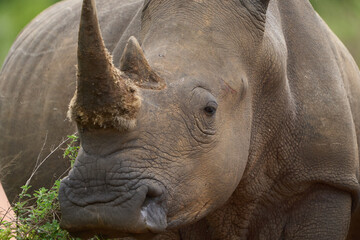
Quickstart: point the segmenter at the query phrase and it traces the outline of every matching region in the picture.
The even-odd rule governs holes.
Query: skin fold
[[[357,239],[359,232],[357,208],[358,197],[360,104],[360,72],[349,52],[314,11],[308,1],[253,0],[206,1],[192,0],[154,0],[140,1],[110,0],[84,1],[81,18],[82,0],[69,0],[60,2],[39,15],[19,36],[12,48],[0,74],[0,129],[3,136],[0,140],[0,174],[2,183],[11,202],[31,173],[32,168],[23,169],[24,164],[32,166],[43,144],[46,151],[77,129],[80,137],[81,148],[73,169],[62,181],[59,196],[62,214],[61,226],[76,236],[87,238],[95,234],[124,239]],[[52,156],[34,177],[33,186],[41,186],[60,176],[68,167],[60,154]],[[69,101],[72,123],[66,117]]]

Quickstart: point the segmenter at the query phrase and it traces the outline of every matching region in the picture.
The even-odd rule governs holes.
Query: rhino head
[[[222,29],[234,19],[239,20],[235,13],[215,14],[213,19],[200,18],[211,8],[198,7],[198,24],[182,19],[175,21],[176,16],[158,17],[167,1],[146,1],[142,19],[142,47],[133,36],[128,41],[118,68],[114,66],[112,58],[106,49],[101,35],[93,0],[84,0],[79,34],[77,87],[75,95],[70,104],[69,117],[77,124],[81,142],[81,148],[73,169],[62,182],[59,195],[62,214],[62,226],[76,236],[86,237],[96,234],[113,237],[133,236],[139,237],[185,226],[197,221],[221,206],[228,200],[238,185],[247,164],[250,146],[253,113],[251,92],[258,90],[250,86],[248,79],[255,76],[253,69],[257,54],[250,51],[236,52],[245,44],[247,49],[254,49],[257,42],[253,35],[261,34],[262,21],[252,16],[252,23],[257,25],[251,34],[247,32],[247,25],[236,23],[227,35]],[[267,1],[235,1],[228,1],[242,11],[266,11]],[[232,30],[242,32],[242,38],[234,40],[231,35]],[[199,1],[189,1],[189,15],[193,6],[200,6]],[[174,1],[175,7],[183,3]],[[220,5],[219,1],[210,1]]]

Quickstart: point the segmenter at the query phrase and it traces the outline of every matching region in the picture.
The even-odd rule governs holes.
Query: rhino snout
[[[60,205],[62,216],[61,223],[61,227],[70,232],[73,236],[85,238],[91,237],[94,235],[101,235],[107,237],[112,237],[122,235],[126,236],[132,234],[138,234],[143,235],[162,232],[167,228],[167,213],[165,205],[164,192],[162,188],[152,184],[144,184],[139,187],[133,192],[121,192],[118,197],[123,199],[120,201],[114,200],[110,202],[95,202],[85,205],[79,205],[71,200],[68,195],[69,191],[69,179],[64,179],[61,184],[59,194]],[[103,193],[105,200],[107,193]]]

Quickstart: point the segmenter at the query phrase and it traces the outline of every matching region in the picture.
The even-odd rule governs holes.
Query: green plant
[[[57,239],[61,240],[69,239],[74,240],[67,231],[61,229],[59,224],[60,216],[60,207],[58,199],[58,195],[60,184],[60,180],[57,180],[51,189],[42,188],[38,189],[32,194],[29,193],[30,185],[26,185],[22,186],[22,190],[18,197],[18,201],[13,204],[13,209],[17,217],[12,221],[0,219],[0,240],[6,240],[14,239],[21,240],[36,240]],[[63,158],[69,158],[73,165],[79,149],[78,142],[78,138],[75,134],[67,137],[69,138],[62,143],[68,142],[67,147],[64,151]],[[96,237],[92,239],[101,239]]]
[[[69,158],[71,163],[71,168],[73,167],[75,160],[78,154],[78,152],[80,148],[78,144],[78,136],[74,134],[69,136],[68,137],[69,141],[70,139],[70,143],[66,146],[68,147],[64,150],[63,157],[65,158]]]
[[[35,191],[32,195],[28,193],[31,187],[26,185],[22,186],[22,191],[18,197],[18,201],[14,205],[13,209],[17,217],[15,221],[11,222],[3,220],[0,225],[0,239],[10,239],[12,238],[20,240],[31,239],[37,240],[44,239],[72,239],[67,231],[60,229],[59,222],[60,217],[59,214],[59,203],[57,198],[60,184],[60,180],[58,180],[51,189],[39,188],[41,189]]]

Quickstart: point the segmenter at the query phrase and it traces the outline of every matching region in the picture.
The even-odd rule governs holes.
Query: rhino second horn
[[[120,70],[126,73],[133,82],[138,86],[142,88],[157,90],[162,90],[165,86],[165,81],[156,74],[151,68],[146,58],[140,45],[135,37],[131,36],[127,43],[120,61]]]
[[[97,128],[115,128],[119,130],[125,130],[133,127],[141,102],[136,86],[118,69],[113,65],[111,56],[105,46],[101,33],[94,0],[84,0],[83,4],[79,31],[78,48],[78,59],[77,86],[75,94],[70,104],[68,115],[70,119],[77,122],[78,126],[82,127]]]

